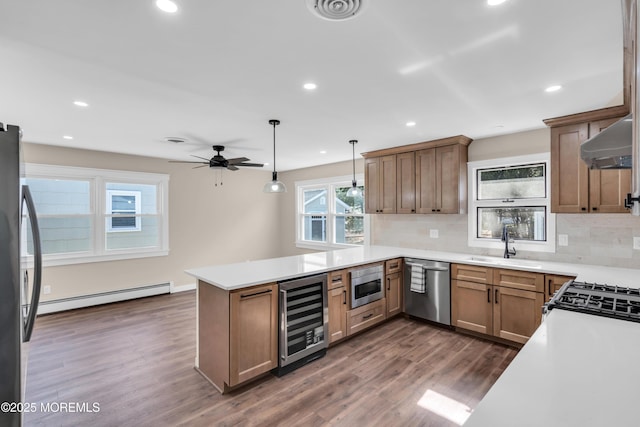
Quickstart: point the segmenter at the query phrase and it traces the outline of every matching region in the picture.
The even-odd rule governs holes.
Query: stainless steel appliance
[[[383,276],[384,272],[382,264],[379,264],[356,269],[350,271],[351,279],[351,309],[382,299],[384,296]]]
[[[6,402],[11,406],[0,411],[0,426],[22,426],[22,414],[15,405],[23,401],[25,381],[27,348],[25,343],[29,341],[33,327],[40,293],[41,257],[39,233],[33,204],[28,186],[21,186],[21,170],[20,131],[18,127],[9,125],[6,129],[0,122],[0,225],[0,403]],[[34,254],[33,283],[30,283],[28,272],[21,263],[21,244],[31,238]]]
[[[279,324],[279,365],[274,372],[279,376],[289,372],[309,362],[325,355],[328,341],[327,274],[321,274],[283,282],[279,282],[279,311],[280,315]]]
[[[415,317],[451,326],[450,267],[450,263],[410,258],[405,258],[404,277],[404,312]]]
[[[631,321],[640,322],[640,289],[593,283],[567,281],[544,306],[542,311],[545,315],[554,309],[560,309]]]

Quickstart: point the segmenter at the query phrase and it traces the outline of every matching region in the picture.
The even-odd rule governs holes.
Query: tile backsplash
[[[517,258],[631,268],[640,268],[640,250],[633,250],[633,237],[640,237],[640,218],[629,214],[556,214],[556,235],[564,234],[568,236],[568,246],[558,246],[556,237],[556,253],[518,251]],[[371,244],[383,245],[494,256],[502,256],[503,250],[485,248],[469,247],[467,241],[468,224],[466,215],[385,215],[370,215]],[[436,234],[431,231],[437,229],[437,238],[429,237]]]

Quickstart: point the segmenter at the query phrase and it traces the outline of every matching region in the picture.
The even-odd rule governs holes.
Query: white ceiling
[[[303,0],[249,0],[245,1],[177,0],[179,12],[171,16],[156,9],[154,0],[0,0],[2,19],[0,27],[0,82],[0,122],[21,125],[25,140],[31,142],[186,160],[193,154],[210,158],[212,143],[226,145],[226,157],[245,156],[256,162],[271,162],[273,138],[269,118],[283,121],[277,129],[277,170],[285,170],[351,159],[350,139],[358,139],[357,153],[461,134],[475,139],[543,127],[542,119],[604,107],[620,94],[622,87],[622,20],[619,0],[511,0],[492,8],[483,0],[362,0],[370,3],[362,15],[347,21],[331,22],[314,17]],[[186,144],[173,144],[163,140],[170,135],[190,139]],[[561,83],[563,90],[546,94],[545,87]],[[313,93],[301,88],[309,80],[319,86]],[[91,105],[83,109],[71,104],[80,98]],[[412,128],[404,126],[410,119],[418,124]]]

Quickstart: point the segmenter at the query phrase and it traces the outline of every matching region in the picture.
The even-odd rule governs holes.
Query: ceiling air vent
[[[306,0],[307,5],[313,13],[323,19],[335,21],[350,19],[354,17],[364,9],[363,4],[364,0]]]

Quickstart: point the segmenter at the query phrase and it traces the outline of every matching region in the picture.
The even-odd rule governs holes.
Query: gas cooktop
[[[640,322],[640,289],[593,283],[570,281],[563,285],[543,308],[544,314],[555,308],[633,321]]]

